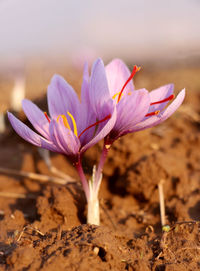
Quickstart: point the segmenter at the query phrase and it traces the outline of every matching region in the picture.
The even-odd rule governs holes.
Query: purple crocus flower
[[[172,115],[182,103],[184,99],[185,95],[185,89],[182,90],[175,99],[173,94],[174,88],[173,84],[169,84],[158,88],[150,92],[144,89],[135,90],[134,85],[132,79],[136,72],[141,69],[136,66],[135,65],[132,74],[125,64],[119,59],[115,59],[105,67],[111,97],[115,100],[117,111],[117,119],[115,124],[111,131],[107,137],[107,140],[111,142],[111,143],[118,138],[126,134],[142,130],[148,128],[152,127],[161,123]],[[174,99],[174,100],[167,108],[166,106],[170,100]]]
[[[103,138],[110,132],[114,125],[116,120],[116,109],[113,101],[109,94],[109,88],[106,91],[102,78],[106,78],[104,66],[101,60],[99,59],[94,63],[90,77],[89,74],[87,64],[84,68],[83,80],[81,92],[81,102],[80,102],[76,93],[70,85],[60,76],[54,75],[48,88],[48,104],[50,116],[40,110],[35,104],[28,100],[23,100],[22,105],[24,111],[27,117],[37,132],[35,132],[19,120],[12,114],[8,112],[8,117],[11,124],[14,129],[22,138],[36,146],[44,148],[54,152],[62,153],[69,157],[76,166],[80,176],[86,196],[87,200],[91,197],[89,186],[82,169],[81,162],[81,157],[84,152]],[[98,93],[91,94],[91,99],[88,98],[90,92],[97,89],[98,86],[99,93],[104,93],[104,96],[101,101]],[[98,104],[94,112],[91,105],[91,102]]]
[[[130,133],[143,130],[152,127],[161,123],[171,116],[183,102],[185,95],[185,88],[180,92],[175,99],[175,95],[173,93],[174,87],[172,83],[158,88],[150,92],[143,88],[136,91],[132,79],[136,72],[141,69],[136,66],[135,65],[131,74],[129,70],[125,64],[120,59],[115,59],[105,67],[108,84],[109,88],[110,96],[115,102],[117,113],[117,118],[114,126],[104,140],[104,146],[97,171],[96,176],[95,185],[98,189],[98,180],[101,174],[104,163],[109,149],[111,145],[115,140],[124,135]],[[93,107],[98,108],[98,104],[93,103]],[[172,100],[175,100],[167,107],[168,102]]]

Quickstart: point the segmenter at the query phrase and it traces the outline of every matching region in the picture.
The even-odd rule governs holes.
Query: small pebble
[[[98,247],[94,247],[93,251],[95,255],[98,255],[99,251],[99,248]]]

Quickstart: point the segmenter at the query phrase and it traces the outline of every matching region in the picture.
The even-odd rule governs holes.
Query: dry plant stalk
[[[30,228],[31,229],[37,232],[39,235],[44,236],[45,234],[40,231],[34,227],[33,227],[29,225],[25,226],[19,235],[18,239],[17,240],[18,243],[21,239],[26,230]]]
[[[26,177],[36,181],[43,182],[41,183],[51,182],[57,184],[65,185],[69,183],[76,182],[74,181],[69,181],[61,179],[62,178],[53,177],[45,175],[39,174],[28,172],[21,171],[5,168],[0,167],[0,173],[6,174],[19,176],[22,177]]]
[[[22,193],[18,193],[8,192],[1,191],[0,193],[0,197],[13,198],[19,198],[24,199],[28,198],[30,199],[34,199],[37,197],[31,194],[27,194],[27,195]]]
[[[165,181],[162,179],[161,179],[158,185],[159,196],[160,208],[161,222],[162,228],[165,224],[166,225],[165,207],[164,199],[164,195],[163,186]]]
[[[42,158],[48,168],[50,172],[65,180],[69,182],[74,182],[75,180],[68,175],[58,169],[54,166],[52,165],[51,161],[50,154],[49,150],[44,149],[40,148],[38,148],[38,152]]]

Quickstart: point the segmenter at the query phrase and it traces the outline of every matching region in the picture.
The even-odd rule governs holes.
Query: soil
[[[53,165],[73,178],[78,181],[64,185],[35,181],[26,177],[21,177],[10,174],[0,174],[0,270],[31,271],[40,270],[45,271],[58,270],[87,271],[120,270],[153,271],[200,270],[200,130],[200,115],[199,104],[200,100],[199,83],[199,70],[178,70],[170,71],[152,71],[142,75],[136,82],[138,89],[145,81],[145,86],[150,89],[174,80],[176,84],[176,89],[187,88],[187,96],[183,105],[172,117],[159,126],[140,132],[128,135],[115,142],[110,151],[104,169],[104,176],[100,191],[100,204],[101,226],[86,225],[86,201],[76,172],[72,165],[64,156],[51,153],[51,159]],[[0,136],[0,167],[52,176],[39,154],[37,149],[24,141],[16,135],[8,124],[5,133]],[[86,152],[84,160],[84,168],[89,179],[92,170],[92,166],[97,163],[101,148],[101,143]],[[167,226],[162,230],[160,219],[158,185],[162,179],[164,183],[164,191],[166,207]],[[44,99],[36,102],[45,107]],[[20,113],[20,118],[26,121],[25,116]]]

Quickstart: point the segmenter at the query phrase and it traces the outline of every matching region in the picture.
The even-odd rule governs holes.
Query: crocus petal
[[[89,87],[90,81],[88,69],[88,65],[86,62],[84,66],[83,79],[81,91],[81,103],[80,107],[81,117],[78,118],[77,121],[78,134],[80,134],[84,129],[90,125],[95,122],[95,115],[93,111],[92,107],[90,103],[89,92]],[[85,134],[84,133],[81,137],[81,141],[84,140],[85,136]],[[89,133],[91,132],[89,129]]]
[[[68,110],[71,114],[72,114],[76,121],[78,114],[79,116],[80,103],[77,95],[73,89],[62,77],[58,75],[54,75],[49,86],[48,87],[48,94],[47,92],[49,111],[52,118],[56,118],[59,115],[66,115]]]
[[[185,89],[183,89],[177,96],[175,100],[162,112],[158,115],[147,118],[143,121],[133,127],[133,129],[129,132],[134,132],[146,129],[152,127],[161,123],[171,116],[178,108],[182,103],[184,99],[185,95]]]
[[[71,157],[75,156],[78,154],[80,147],[80,143],[78,139],[74,134],[72,131],[65,127],[62,119],[60,117],[59,122],[58,122],[54,120],[51,121],[50,126],[50,132],[51,138],[55,145],[62,150],[62,152]]]
[[[115,59],[112,61],[105,67],[108,84],[111,97],[113,97],[115,94],[120,92],[123,86],[127,80],[130,76],[131,73],[130,72],[128,68],[125,64],[124,62],[119,59]],[[129,91],[133,91],[134,89],[133,81],[131,80],[127,85],[124,90],[124,92]]]
[[[111,97],[110,96],[108,85],[103,62],[101,59],[97,59],[92,68],[91,78],[90,85],[89,96],[90,94],[90,102],[93,109],[97,116],[98,114],[98,113],[101,109],[102,104],[103,104],[108,101]]]
[[[154,102],[160,101],[165,99],[171,95],[173,94],[174,88],[174,84],[168,84],[151,91],[150,93],[150,97],[151,103]],[[152,105],[149,110],[149,112],[152,112],[158,110],[162,110],[167,105],[169,101],[168,102],[160,103],[161,104]]]
[[[135,125],[136,124],[142,120],[145,116],[147,114],[150,103],[150,99],[148,91],[145,89],[139,89],[141,90],[133,91],[131,95],[129,96],[124,97],[117,105],[117,118],[113,131],[117,131],[118,135],[118,137],[126,133],[127,130],[132,129]]]
[[[88,109],[87,114],[85,118],[84,125],[80,126],[82,130],[78,130],[81,132],[77,133],[80,135],[81,133],[80,140],[82,146],[92,139],[94,135],[95,129],[96,129],[95,126],[88,129],[86,132],[82,133],[83,131],[92,125],[96,122],[96,118],[94,112],[92,115],[92,109]]]
[[[81,153],[85,152],[86,150],[94,145],[99,141],[107,136],[112,129],[116,121],[117,114],[116,107],[112,107],[113,112],[110,112],[111,116],[111,118],[105,123],[104,124],[103,128],[98,132],[96,136],[85,145],[83,147],[81,150]]]
[[[22,105],[24,112],[26,115],[28,119],[36,130],[47,139],[50,139],[49,134],[49,123],[44,114],[35,104],[30,101],[26,99],[25,98],[22,102]]]
[[[15,117],[14,115],[9,112],[8,113],[8,118],[13,128],[19,136],[20,136],[25,140],[36,146],[41,147],[47,149],[51,151],[58,152],[58,148],[51,142],[50,142],[39,135],[33,131],[27,126],[22,122]]]

